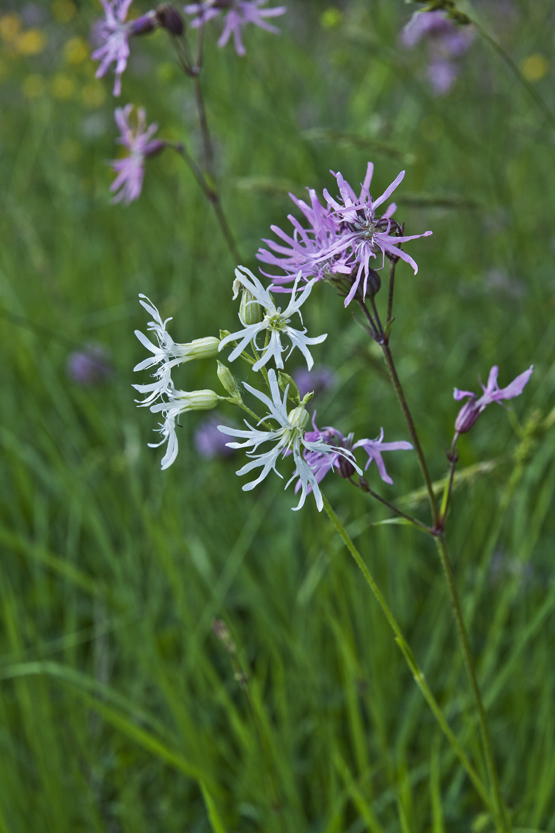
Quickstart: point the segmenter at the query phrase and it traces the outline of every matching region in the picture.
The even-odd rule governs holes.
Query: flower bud
[[[303,432],[307,425],[309,421],[309,415],[305,408],[300,406],[291,410],[288,415],[288,420],[291,424],[293,426]]]
[[[158,22],[156,12],[150,10],[148,13],[132,21],[128,25],[128,29],[129,35],[142,35],[150,33],[157,28]]]
[[[366,295],[366,297],[373,297],[377,294],[381,287],[381,279],[378,273],[374,269],[369,269],[368,273]]]
[[[300,393],[296,384],[292,377],[280,370],[278,370],[278,383],[282,392],[288,391],[288,398],[298,406],[301,404],[300,397]]]
[[[341,456],[338,460],[337,468],[339,476],[345,479],[350,479],[355,473],[355,468],[350,460]]]
[[[245,326],[259,323],[264,320],[264,311],[262,306],[254,300],[254,296],[247,290],[243,288],[240,306],[239,315],[242,322]]]
[[[481,412],[481,408],[476,405],[476,397],[473,396],[463,405],[458,414],[455,423],[455,429],[457,434],[462,434],[469,431],[477,420]]]
[[[179,12],[170,3],[164,3],[156,7],[155,14],[160,26],[165,29],[171,34],[175,36],[182,36],[184,29],[184,25],[183,20]]]
[[[238,382],[233,375],[228,367],[222,363],[218,361],[217,374],[220,381],[225,390],[230,394],[230,396],[240,402],[242,399]]]
[[[218,354],[219,343],[219,339],[215,337],[206,337],[202,338],[196,339],[186,345],[189,349],[187,355],[189,360],[212,358]]]
[[[182,392],[182,395],[176,397],[176,401],[184,401],[184,406],[183,411],[196,410],[209,410],[215,408],[220,398],[215,392],[209,389],[186,392]]]

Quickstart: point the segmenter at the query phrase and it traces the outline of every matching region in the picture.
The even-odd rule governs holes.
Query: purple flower
[[[227,439],[218,429],[218,425],[221,424],[221,417],[213,415],[200,423],[194,435],[194,442],[199,455],[205,459],[211,459],[217,457],[228,457],[234,455],[234,450],[227,445]]]
[[[113,369],[108,351],[99,344],[95,343],[90,343],[77,350],[73,351],[68,357],[67,364],[67,375],[77,384],[84,387],[91,387],[108,381],[113,374]]]
[[[133,0],[101,0],[105,14],[104,20],[100,21],[95,29],[95,36],[101,44],[91,55],[92,59],[101,61],[96,73],[96,79],[104,76],[112,63],[115,63],[115,79],[113,94],[118,97],[121,92],[121,77],[126,68],[130,50],[128,40],[130,36],[144,34],[156,28],[157,22],[155,13],[151,12],[136,20],[126,22],[127,13]]]
[[[390,196],[403,179],[406,172],[401,173],[379,198],[373,200],[369,192],[374,166],[369,162],[359,198],[340,173],[334,174],[338,184],[341,202],[332,197],[327,190],[323,192],[327,202],[327,209],[323,208],[313,190],[309,190],[311,206],[290,195],[313,228],[305,230],[293,216],[288,217],[294,228],[293,237],[289,236],[276,226],[271,228],[288,246],[283,246],[269,240],[264,240],[276,254],[260,248],[257,254],[258,260],[280,267],[286,274],[281,276],[269,275],[278,286],[291,282],[299,273],[306,282],[311,276],[316,280],[349,278],[352,282],[345,301],[346,307],[358,291],[363,274],[362,293],[366,297],[370,272],[370,259],[381,255],[383,268],[386,256],[402,259],[410,264],[416,274],[418,267],[414,260],[398,246],[403,243],[432,234],[430,230],[419,235],[404,236],[400,225],[391,218],[397,207],[393,202],[379,217],[375,212]]]
[[[330,214],[329,209],[323,207],[313,189],[307,189],[310,197],[310,205],[289,193],[290,197],[306,218],[311,228],[306,230],[293,215],[289,214],[288,218],[294,229],[292,237],[273,224],[270,229],[287,245],[284,246],[268,239],[263,240],[273,252],[260,248],[256,256],[261,261],[280,268],[286,275],[273,275],[265,272],[261,273],[272,278],[276,291],[291,291],[281,289],[280,285],[295,279],[299,273],[306,282],[313,276],[319,281],[331,274],[350,274],[351,268],[345,264],[345,257],[332,255],[328,258],[322,258],[322,252],[327,251],[333,246],[340,232],[339,224]]]
[[[353,449],[361,447],[368,453],[368,460],[365,466],[365,470],[369,468],[370,463],[375,459],[381,479],[391,485],[393,481],[386,471],[384,462],[381,455],[383,451],[402,450],[410,450],[413,448],[412,444],[406,441],[400,441],[387,443],[383,443],[383,439],[384,433],[383,428],[381,428],[379,437],[374,440],[363,439],[354,444]]]
[[[410,450],[414,447],[408,442],[402,441],[387,443],[383,443],[383,429],[381,429],[380,436],[376,440],[363,439],[353,444],[354,437],[352,433],[346,437],[333,427],[329,426],[322,430],[318,429],[315,421],[316,413],[314,413],[312,420],[314,431],[305,433],[306,438],[312,442],[323,441],[335,447],[337,452],[324,455],[317,451],[305,451],[304,456],[307,463],[314,473],[315,481],[319,484],[328,472],[336,468],[340,476],[348,479],[356,472],[351,460],[342,455],[347,451],[352,453],[356,448],[361,447],[368,453],[369,458],[365,466],[366,470],[373,459],[376,461],[378,471],[382,480],[389,484],[394,483],[385,468],[385,464],[381,455],[383,451],[399,450]],[[301,487],[298,483],[295,490]]]
[[[112,160],[110,164],[118,175],[109,189],[113,192],[117,192],[113,198],[112,202],[117,203],[123,200],[126,205],[139,197],[142,188],[145,160],[165,147],[165,143],[160,140],[151,140],[152,135],[157,131],[158,125],[153,123],[146,129],[146,113],[143,107],[137,109],[137,126],[134,130],[128,121],[133,107],[131,103],[124,108],[115,108],[115,119],[121,133],[120,138],[116,141],[125,146],[129,151],[129,155],[122,159]]]
[[[241,35],[241,27],[251,23],[267,31],[278,34],[280,30],[266,22],[264,18],[280,16],[286,12],[286,7],[276,7],[268,9],[260,9],[268,0],[202,0],[201,2],[190,4],[184,7],[184,11],[188,14],[198,15],[191,23],[191,27],[196,28],[201,27],[210,20],[220,15],[222,11],[227,12],[222,33],[218,41],[218,46],[222,47],[226,45],[232,35],[237,54],[244,56],[246,52]]]
[[[374,168],[373,163],[369,162],[359,198],[340,173],[335,174],[342,202],[331,197],[328,191],[324,189],[324,195],[330,208],[334,208],[333,215],[341,224],[341,233],[336,241],[323,256],[346,256],[347,262],[353,269],[358,265],[355,278],[345,301],[346,307],[357,292],[363,274],[363,296],[366,296],[370,265],[370,258],[376,258],[381,252],[383,268],[386,255],[397,257],[410,264],[416,274],[418,267],[414,260],[397,246],[414,239],[431,235],[431,230],[419,235],[405,236],[401,234],[401,227],[391,218],[397,207],[393,202],[379,218],[376,214],[376,208],[385,203],[406,175],[403,170],[379,198],[373,200],[370,194],[370,187]]]
[[[430,62],[427,68],[428,79],[433,90],[438,95],[444,95],[448,93],[454,84],[460,72],[460,65],[444,59]]]
[[[487,386],[482,385],[484,393],[479,399],[471,392],[454,389],[454,400],[460,400],[466,397],[467,401],[460,410],[455,423],[456,436],[468,432],[484,409],[491,403],[514,398],[521,394],[533,371],[533,364],[529,369],[518,376],[505,388],[500,389],[497,382],[499,369],[496,365],[491,368],[488,379]]]

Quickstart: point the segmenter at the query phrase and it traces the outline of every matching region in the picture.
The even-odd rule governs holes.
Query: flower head
[[[129,151],[129,155],[122,159],[114,160],[110,163],[117,175],[109,190],[116,193],[112,201],[117,203],[123,200],[126,205],[138,198],[141,192],[144,175],[145,160],[161,150],[166,144],[160,140],[150,140],[158,128],[154,122],[146,129],[146,115],[144,107],[138,108],[137,115],[137,125],[135,129],[130,125],[129,117],[133,108],[132,103],[123,108],[115,108],[115,119],[121,134],[117,142],[123,145]]]
[[[325,456],[345,457],[349,460],[354,460],[350,451],[333,447],[320,438],[312,440],[309,432],[304,432],[309,418],[307,410],[302,405],[287,412],[287,389],[282,396],[278,383],[275,371],[270,369],[268,376],[270,386],[271,398],[246,384],[246,388],[268,408],[268,414],[260,421],[274,420],[279,427],[272,429],[253,428],[246,420],[247,430],[219,426],[219,430],[225,434],[243,439],[241,443],[228,443],[231,448],[251,449],[246,454],[253,459],[236,473],[240,476],[258,468],[262,469],[257,478],[243,486],[243,491],[251,490],[263,480],[272,470],[281,477],[276,467],[279,458],[292,454],[296,468],[286,487],[294,480],[298,478],[301,495],[296,511],[304,505],[308,492],[313,491],[319,512],[323,507],[323,500],[315,473],[303,456],[303,452],[316,452]],[[273,447],[267,451],[257,454],[258,447],[265,442],[273,442]]]
[[[248,304],[258,304],[264,311],[262,320],[248,323],[240,316],[244,329],[226,336],[220,343],[220,350],[229,342],[239,340],[239,344],[234,348],[229,357],[229,361],[234,361],[251,342],[263,353],[252,367],[256,372],[273,358],[277,368],[284,368],[282,356],[285,348],[281,344],[281,336],[287,336],[291,342],[288,357],[295,347],[299,347],[305,358],[309,369],[313,366],[314,362],[308,346],[320,343],[327,339],[327,333],[311,339],[306,336],[306,329],[297,330],[290,326],[290,319],[293,314],[298,314],[302,321],[300,308],[310,295],[315,280],[310,281],[304,288],[298,301],[295,296],[301,276],[297,276],[289,304],[283,312],[275,304],[271,294],[254,274],[244,267],[238,267],[235,271],[236,278],[234,298],[241,287],[249,293],[250,297]],[[269,335],[268,343],[261,347],[256,343],[257,335],[264,331]]]
[[[459,400],[467,398],[467,402],[463,405],[456,419],[455,428],[457,435],[468,432],[484,409],[491,403],[511,399],[521,394],[533,371],[533,364],[529,369],[518,376],[506,387],[500,390],[497,380],[499,370],[498,366],[493,366],[490,371],[487,386],[482,385],[484,394],[478,399],[473,392],[454,389],[454,399]]]
[[[269,239],[262,240],[272,251],[260,247],[256,256],[261,261],[282,270],[286,275],[263,274],[272,278],[274,287],[279,291],[283,291],[279,285],[292,282],[299,274],[307,282],[311,277],[321,281],[326,275],[349,274],[352,269],[344,263],[346,259],[343,253],[323,258],[322,253],[332,248],[340,233],[340,226],[328,209],[321,205],[316,193],[313,189],[308,189],[310,205],[289,193],[290,197],[308,221],[310,228],[306,230],[292,214],[287,216],[293,227],[293,236],[289,235],[273,224],[270,228],[284,243],[278,243]]]
[[[266,22],[265,18],[280,16],[286,12],[286,7],[276,7],[268,9],[260,9],[268,0],[202,0],[184,7],[185,13],[197,15],[191,22],[191,27],[196,28],[200,27],[223,12],[226,13],[223,32],[218,41],[218,47],[226,46],[232,34],[237,54],[244,56],[246,52],[242,39],[241,32],[242,27],[250,23],[272,33],[279,34],[278,28]]]
[[[175,389],[171,381],[165,392],[168,400],[151,405],[150,409],[152,413],[161,413],[164,419],[157,431],[163,436],[159,443],[148,443],[149,447],[155,448],[167,442],[166,452],[161,462],[161,467],[164,471],[175,461],[178,451],[178,443],[176,431],[176,422],[181,414],[193,410],[209,410],[215,408],[220,398],[213,390],[199,390],[188,392]]]
[[[113,94],[118,97],[121,92],[121,77],[126,68],[130,51],[128,41],[130,36],[141,34],[151,31],[158,25],[155,13],[151,12],[135,21],[126,21],[127,13],[133,0],[101,0],[105,14],[104,20],[100,21],[96,28],[96,34],[101,44],[90,56],[95,60],[99,60],[100,64],[96,73],[97,78],[103,77],[112,63],[115,63],[115,79]]]
[[[357,448],[362,447],[368,454],[368,460],[364,468],[367,469],[372,460],[376,461],[379,474],[382,480],[390,485],[393,481],[386,471],[382,455],[382,451],[401,450],[409,450],[414,447],[408,442],[402,441],[387,443],[383,443],[383,429],[381,429],[380,435],[376,440],[362,439],[354,444],[354,433],[345,436],[334,427],[329,426],[322,430],[318,429],[315,421],[316,413],[314,413],[312,421],[314,431],[306,433],[306,438],[312,441],[322,440],[335,446],[335,454],[324,455],[317,451],[309,451],[304,453],[304,458],[312,470],[318,483],[332,470],[337,468],[340,475],[348,479],[354,474],[355,470],[360,474],[360,470],[356,466],[352,453]],[[346,450],[351,454],[351,458],[342,458],[338,455],[342,450]]]
[[[321,253],[322,260],[332,255],[346,258],[346,263],[357,271],[345,302],[346,307],[358,290],[363,275],[362,294],[366,296],[370,267],[370,259],[381,255],[383,268],[386,255],[399,258],[410,264],[416,274],[418,267],[412,257],[399,248],[400,244],[422,237],[429,236],[432,232],[428,231],[418,235],[404,236],[399,225],[391,219],[397,207],[393,202],[380,217],[375,211],[386,202],[405,176],[403,170],[379,198],[372,200],[370,189],[374,166],[369,161],[365,178],[358,197],[340,173],[335,174],[341,198],[335,200],[326,189],[324,194],[329,207],[337,221],[341,223],[341,232],[329,250]]]
[[[166,324],[173,319],[162,320],[159,312],[152,302],[143,294],[139,294],[141,305],[151,314],[153,319],[147,325],[147,330],[154,333],[157,343],[153,343],[140,330],[135,330],[135,334],[141,343],[152,355],[140,362],[134,367],[134,371],[139,371],[158,366],[154,374],[155,382],[144,385],[136,384],[132,386],[141,393],[147,395],[146,399],[141,402],[142,405],[149,405],[158,398],[165,394],[172,387],[171,378],[171,371],[174,366],[197,359],[216,357],[218,351],[219,339],[214,337],[208,337],[195,340],[189,343],[175,343],[166,329]]]
[[[400,38],[401,44],[406,48],[411,49],[424,38],[427,44],[428,60],[427,75],[433,90],[438,95],[444,95],[451,89],[460,71],[460,60],[472,43],[474,32],[470,26],[458,26],[443,12],[439,10],[432,11],[416,13],[403,31]]]

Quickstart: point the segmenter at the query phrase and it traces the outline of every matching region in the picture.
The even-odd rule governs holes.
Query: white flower
[[[338,454],[345,457],[352,463],[359,474],[363,473],[357,466],[350,451],[332,446],[321,440],[311,442],[306,439],[305,430],[309,420],[308,411],[302,406],[287,412],[287,390],[281,395],[275,371],[271,368],[268,375],[272,399],[245,383],[245,387],[256,397],[268,407],[268,413],[261,422],[270,419],[275,420],[280,426],[275,429],[265,430],[254,428],[245,420],[248,430],[217,426],[222,433],[245,439],[242,443],[235,442],[226,444],[231,448],[250,448],[246,455],[253,459],[238,471],[238,475],[246,474],[257,468],[262,469],[257,478],[243,486],[243,490],[247,491],[252,489],[265,478],[272,470],[282,477],[276,469],[276,464],[280,455],[285,456],[292,453],[296,468],[285,488],[294,480],[299,478],[301,485],[301,496],[295,511],[304,505],[309,488],[313,491],[319,512],[323,507],[323,500],[314,471],[303,457],[302,449],[327,455]],[[275,442],[273,448],[259,454],[254,453],[263,442]]]
[[[161,467],[164,471],[175,461],[178,451],[178,445],[175,422],[181,414],[191,410],[210,410],[216,406],[220,397],[212,390],[199,390],[188,392],[173,389],[172,381],[165,392],[169,400],[152,405],[149,410],[153,413],[162,413],[164,420],[159,429],[155,429],[163,436],[159,443],[148,443],[149,447],[156,448],[166,442],[168,443],[166,452],[161,462]]]
[[[147,329],[156,335],[157,345],[152,342],[139,330],[135,330],[135,334],[139,340],[152,354],[134,367],[134,372],[160,365],[152,375],[156,378],[153,383],[141,385],[137,384],[132,386],[140,393],[148,395],[140,404],[146,407],[173,388],[171,381],[171,369],[177,365],[196,359],[209,358],[217,355],[219,344],[219,338],[209,337],[194,340],[189,343],[175,343],[166,329],[166,325],[171,319],[162,320],[159,311],[145,295],[139,294],[140,304],[152,315],[153,320],[148,323]]]
[[[270,291],[264,288],[259,279],[245,267],[239,267],[235,270],[236,280],[234,288],[239,284],[247,290],[252,297],[251,303],[260,305],[266,311],[261,322],[249,324],[240,316],[244,329],[226,336],[219,344],[220,351],[228,342],[240,340],[230,355],[229,360],[234,361],[252,341],[256,350],[262,350],[262,355],[252,367],[256,372],[273,358],[277,368],[284,368],[282,354],[285,348],[281,345],[281,336],[286,335],[292,342],[287,358],[294,348],[298,347],[306,358],[308,369],[312,368],[314,361],[307,345],[321,343],[327,338],[327,334],[312,338],[305,337],[306,329],[297,330],[289,326],[291,316],[297,313],[303,322],[300,308],[310,295],[315,280],[308,282],[302,292],[299,300],[295,300],[296,291],[301,277],[301,273],[297,276],[288,306],[283,313],[276,307]],[[269,341],[261,349],[256,342],[258,334],[264,331],[269,334]]]

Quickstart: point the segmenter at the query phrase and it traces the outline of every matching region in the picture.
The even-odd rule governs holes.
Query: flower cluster
[[[296,329],[290,321],[294,315],[302,319],[301,307],[310,297],[316,279],[304,283],[304,290],[298,297],[296,292],[303,275],[297,274],[287,308],[283,310],[275,304],[271,291],[250,270],[240,266],[235,271],[233,298],[240,296],[239,317],[242,328],[219,339],[207,337],[185,344],[175,343],[167,330],[167,323],[146,296],[140,295],[140,304],[153,316],[146,329],[156,337],[154,342],[137,329],[136,336],[151,355],[136,365],[135,371],[153,370],[154,382],[133,385],[145,397],[139,404],[162,416],[163,420],[158,429],[162,439],[151,447],[167,444],[161,467],[165,470],[175,461],[178,451],[176,425],[181,414],[187,411],[212,409],[223,399],[255,415],[243,402],[240,387],[229,369],[218,361],[218,377],[230,396],[222,397],[211,390],[187,391],[175,389],[171,372],[177,366],[195,359],[214,357],[227,347],[232,347],[227,361],[246,360],[255,372],[262,371],[269,389],[269,396],[245,382],[244,389],[265,406],[266,412],[255,426],[245,420],[245,428],[217,425],[221,433],[242,440],[226,444],[231,449],[244,449],[251,460],[236,473],[243,475],[259,469],[257,477],[243,486],[244,490],[251,490],[272,471],[278,474],[277,463],[280,458],[292,456],[295,468],[292,476],[286,485],[296,481],[296,490],[301,492],[297,510],[304,505],[307,494],[313,492],[318,510],[324,507],[319,485],[324,476],[333,469],[347,479],[362,472],[355,459],[354,450],[360,447],[368,453],[367,467],[374,458],[381,478],[388,483],[392,482],[386,471],[381,454],[385,451],[413,448],[408,442],[383,443],[383,429],[378,440],[361,440],[353,445],[353,436],[345,437],[335,429],[318,430],[313,417],[313,430],[307,430],[310,418],[306,406],[314,392],[307,392],[302,399],[292,378],[284,374],[282,378],[276,375],[296,347],[303,354],[309,372],[315,363],[309,348],[324,341],[327,336],[308,337],[306,328]],[[258,453],[259,446],[269,443],[270,447]],[[288,399],[295,406],[288,410]],[[209,454],[214,443],[211,438]]]
[[[365,178],[358,196],[340,173],[334,173],[340,195],[336,199],[325,189],[326,208],[321,204],[315,192],[309,189],[310,205],[290,195],[312,227],[305,230],[294,216],[288,215],[294,229],[292,237],[276,226],[271,229],[287,245],[264,239],[270,250],[260,248],[256,256],[262,262],[278,268],[285,274],[265,274],[272,278],[274,286],[285,292],[284,286],[300,276],[304,279],[348,281],[349,285],[345,300],[346,307],[359,292],[363,299],[370,290],[369,281],[372,270],[370,264],[371,259],[381,259],[380,269],[384,266],[385,258],[405,260],[417,273],[417,263],[400,247],[406,242],[431,235],[431,230],[417,235],[404,236],[403,227],[392,219],[397,206],[393,202],[381,215],[377,211],[388,199],[404,178],[405,172],[401,172],[381,196],[373,200],[370,191],[374,165],[369,161]]]

